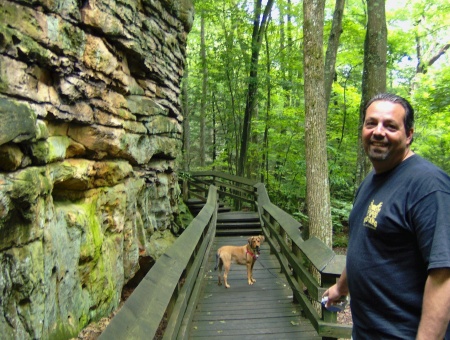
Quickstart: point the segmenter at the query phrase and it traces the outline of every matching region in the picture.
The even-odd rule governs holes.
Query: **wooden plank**
[[[346,256],[344,255],[335,255],[333,259],[328,263],[326,267],[323,271],[322,274],[327,274],[331,275],[340,276],[346,264]]]
[[[196,279],[203,273],[203,267],[201,266],[204,257],[208,252],[212,245],[212,239],[215,232],[214,226],[210,224],[204,242],[202,242],[197,254],[193,259],[193,263],[183,284],[181,290],[177,299],[164,333],[164,339],[173,339],[177,334],[184,319],[185,321],[185,313],[189,308],[188,304],[192,298],[193,302],[197,301],[198,295],[198,284]]]
[[[301,237],[300,232],[302,227],[301,223],[296,220],[290,215],[286,212],[277,206],[271,203],[266,203],[262,208],[270,214],[282,227],[293,243],[299,244],[304,241]]]
[[[166,310],[173,304],[178,293],[179,281],[183,273],[187,271],[193,255],[199,246],[199,242],[203,239],[205,229],[209,221],[216,216],[217,195],[215,187],[210,187],[207,203],[204,208],[175,242],[156,262],[102,333],[98,339],[140,339],[153,338]]]
[[[191,338],[204,337],[212,337],[218,336],[222,338],[224,336],[234,336],[237,338],[247,335],[257,336],[258,340],[262,335],[271,335],[271,339],[280,339],[282,334],[294,334],[303,339],[302,335],[307,335],[313,338],[317,339],[317,333],[309,329],[299,322],[296,316],[283,318],[252,320],[245,319],[230,321],[225,321],[211,322],[209,321],[201,322],[196,325],[195,334],[193,334]]]
[[[319,294],[322,295],[324,291],[320,290],[317,281],[305,267],[300,263],[300,259],[293,254],[291,252],[284,241],[279,234],[275,233],[271,224],[266,221],[266,226],[272,233],[273,237],[277,243],[271,245],[273,249],[279,248],[281,252],[274,252],[274,255],[278,258],[278,262],[283,265],[283,270],[285,273],[289,271],[287,262],[292,268],[306,287],[309,293],[315,300],[319,301]]]
[[[254,221],[258,221],[259,223],[259,214],[256,212],[251,212],[241,211],[243,212],[229,211],[231,212],[222,213],[218,214],[218,223],[225,222],[235,222],[239,221],[240,222],[248,220]]]
[[[252,185],[248,188],[242,187],[225,182],[216,180],[215,182],[215,186],[218,187],[218,191],[219,195],[226,193],[229,193],[229,191],[225,191],[221,189],[223,188],[227,188],[233,191],[237,191],[238,192],[243,193],[248,196],[254,196],[254,189]]]
[[[202,279],[202,296],[199,300],[192,319],[191,329],[189,335],[190,339],[209,339],[217,337],[221,339],[255,339],[315,339],[319,337],[310,322],[302,316],[302,311],[298,304],[293,303],[293,293],[280,269],[280,265],[275,256],[271,255],[268,243],[263,243],[261,247],[261,254],[254,266],[254,276],[257,281],[252,285],[248,285],[246,277],[246,267],[232,264],[228,279],[231,288],[227,289],[217,285],[217,272],[214,271],[216,250],[223,245],[245,245],[248,237],[216,237],[207,265],[206,273]]]
[[[194,309],[196,304],[200,297],[202,282],[198,280],[195,280],[193,290],[187,306],[178,332],[177,339],[183,339],[187,338],[187,334],[189,330],[189,326],[191,323]],[[201,267],[199,268],[197,277],[204,277],[205,273],[206,264],[208,260],[208,255],[211,251],[211,248],[213,244],[212,240],[209,238],[213,235],[206,235],[206,239],[209,239],[209,241],[204,257],[198,260],[201,264]],[[216,232],[213,224],[207,234]],[[167,338],[165,333],[163,338]]]
[[[327,265],[333,259],[335,255],[334,251],[328,247],[320,240],[314,236],[298,245],[301,250],[308,258],[316,268],[321,272]]]
[[[247,185],[252,186],[253,186],[259,182],[256,180],[251,179],[237,176],[222,172],[212,171],[206,171],[200,172],[190,172],[191,177],[207,177],[220,178]]]
[[[245,202],[253,204],[255,204],[255,202],[253,198],[246,198],[239,195],[234,194],[229,192],[219,190],[219,194],[220,198],[224,197],[225,196],[231,197],[239,201]]]

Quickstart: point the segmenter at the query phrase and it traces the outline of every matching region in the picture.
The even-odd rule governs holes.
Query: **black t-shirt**
[[[379,174],[370,173],[359,188],[350,217],[350,236],[347,257],[347,271],[354,325],[353,334],[354,339],[415,339],[421,314],[424,287],[429,269],[450,267],[450,177],[437,167],[414,154],[388,173]],[[450,327],[448,327],[446,339],[450,339]]]

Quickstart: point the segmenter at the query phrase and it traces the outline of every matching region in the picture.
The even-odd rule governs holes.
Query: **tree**
[[[201,46],[200,50],[201,55],[202,75],[202,94],[201,99],[200,122],[200,166],[203,167],[205,166],[206,146],[205,148],[206,139],[205,132],[206,108],[207,90],[208,76],[208,72],[206,54],[205,31],[205,25],[204,10],[201,13]]]
[[[335,68],[340,36],[342,32],[342,22],[344,10],[345,0],[336,0],[335,8],[333,18],[331,31],[329,37],[325,61],[325,101],[328,109],[332,85],[336,75]]]
[[[448,95],[450,91],[450,62],[438,71],[431,69],[427,72],[418,76],[421,86],[415,90],[412,98],[415,110],[416,126],[414,133],[414,142],[412,145],[413,150],[434,163],[450,174],[450,155],[448,151],[450,148],[450,99]]]
[[[182,89],[182,103],[184,120],[183,121],[183,170],[189,171],[190,167],[190,147],[191,149],[190,140],[190,135],[189,98],[188,83],[189,85],[189,70],[187,62],[185,66],[185,71],[183,76]]]
[[[303,6],[304,28],[304,63],[305,83],[304,87],[305,105],[305,135],[307,192],[306,196],[309,221],[309,234],[319,238],[330,247],[332,246],[332,229],[328,169],[327,154],[326,125],[326,110],[324,74],[323,39],[325,0],[305,0]]]
[[[364,66],[362,80],[362,92],[360,106],[360,127],[358,130],[358,136],[360,136],[364,117],[364,107],[368,100],[378,93],[386,92],[386,68],[387,46],[387,33],[385,9],[385,0],[367,0],[367,13],[368,19],[367,24],[366,35],[364,45]],[[361,183],[363,179],[371,168],[371,165],[364,152],[360,138],[359,137],[357,177],[357,184]]]
[[[267,17],[264,46],[260,51],[255,95],[256,101],[250,120],[251,126],[246,157],[245,173],[253,176],[264,172],[264,180],[272,201],[297,218],[303,223],[307,224],[306,174],[306,129],[310,139],[311,123],[305,116],[303,53],[304,47],[302,1],[278,0],[271,6],[278,16]],[[206,97],[202,92],[204,75],[201,57],[201,16],[197,15],[189,37],[188,52],[189,74],[188,91],[190,132],[191,136],[190,161],[192,171],[200,167],[200,117],[202,98],[205,105],[206,159],[204,169],[213,168],[235,174],[238,168],[244,117],[248,101],[252,34],[255,11],[254,1],[236,0],[196,0],[197,14],[204,10],[205,40],[208,79]],[[373,68],[370,72],[373,76],[388,74],[387,90],[411,98],[417,113],[414,150],[448,170],[450,161],[446,156],[450,139],[448,116],[449,49],[444,53],[450,35],[449,22],[450,9],[448,0],[411,0],[401,6],[395,1],[386,2],[386,24],[389,29],[386,71]],[[355,177],[358,152],[359,112],[362,101],[361,82],[369,69],[368,52],[364,58],[364,47],[367,29],[377,32],[368,23],[368,13],[377,2],[364,0],[345,3],[345,13],[342,17],[342,31],[332,21],[338,21],[343,0],[325,2],[324,34],[327,56],[337,51],[335,63],[326,56],[326,89],[332,87],[326,119],[326,129],[322,127],[320,132],[326,140],[328,160],[331,211],[334,230],[338,225],[345,231],[348,212],[358,180]],[[422,62],[426,62],[427,67],[419,68],[419,55]],[[339,238],[333,235],[333,242],[339,242]],[[263,5],[259,17],[263,18]],[[364,87],[371,82],[365,79]],[[306,105],[313,105],[307,98]]]
[[[419,2],[415,7],[413,11],[415,20],[414,29],[416,48],[416,59],[417,57],[416,73],[426,73],[429,67],[439,60],[450,48],[450,40],[447,34],[441,35],[442,27],[448,27],[449,14],[448,16],[449,5],[447,1],[447,9],[437,1],[427,1],[425,2]],[[441,38],[440,41],[429,42],[429,36],[436,36]]]
[[[243,128],[238,165],[238,175],[243,176],[244,174],[247,158],[248,146],[250,137],[252,117],[256,107],[258,84],[258,70],[259,58],[262,41],[274,0],[268,0],[261,18],[262,8],[262,0],[255,0],[253,31],[251,43],[251,55],[249,69],[248,87],[245,111],[244,115]]]

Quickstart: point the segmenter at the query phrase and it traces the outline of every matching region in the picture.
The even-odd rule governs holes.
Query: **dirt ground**
[[[131,294],[135,288],[124,288],[122,295],[122,300],[120,304],[118,309],[109,316],[103,318],[96,322],[90,324],[79,333],[77,337],[69,340],[96,340],[100,336],[103,331],[108,325],[110,321],[117,313],[123,305],[126,300]]]
[[[108,325],[111,320],[118,312],[123,305],[126,300],[131,294],[135,288],[131,287],[125,287],[122,293],[122,300],[120,304],[118,309],[109,316],[103,318],[96,322],[90,324],[79,333],[77,337],[69,340],[96,340],[101,334]],[[166,323],[165,317],[164,318],[153,340],[159,340],[163,338],[163,331],[165,327]]]

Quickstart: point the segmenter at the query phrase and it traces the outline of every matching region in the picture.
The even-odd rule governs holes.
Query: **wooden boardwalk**
[[[214,271],[216,250],[223,245],[244,245],[247,241],[247,236],[215,237],[214,245],[208,260],[207,274],[202,278],[203,282],[202,293],[191,323],[189,339],[270,339],[315,339],[320,338],[308,320],[301,315],[301,309],[299,305],[293,303],[293,294],[284,276],[280,271],[280,266],[276,257],[269,254],[269,247],[267,243],[262,243],[261,254],[254,267],[254,277],[257,281],[253,286],[247,285],[246,274],[246,266],[232,264],[228,279],[231,288],[227,289],[217,285],[217,271]]]

